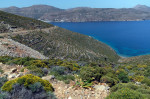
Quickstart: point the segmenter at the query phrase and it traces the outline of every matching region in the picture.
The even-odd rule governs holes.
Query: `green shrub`
[[[32,92],[37,92],[42,88],[42,84],[39,82],[35,82],[37,83],[31,84],[27,87],[29,87],[29,90],[30,88]]]
[[[150,68],[147,68],[144,74],[146,77],[150,77]]]
[[[117,80],[116,80],[113,78],[106,76],[102,76],[100,80],[102,83],[107,83],[110,87],[116,85],[117,84]]]
[[[146,99],[146,97],[144,97],[144,95],[138,92],[128,88],[124,88],[117,90],[117,91],[110,94],[106,99]]]
[[[21,72],[25,72],[24,71],[25,68],[23,68],[22,67]]]
[[[2,87],[4,83],[8,81],[7,78],[8,77],[0,77],[0,89]]]
[[[128,88],[133,90],[137,90],[138,88],[138,86],[132,83],[120,83],[114,86],[110,89],[112,93],[113,92],[114,92],[122,88]]]
[[[82,80],[88,80],[86,81],[91,80],[91,81],[94,80],[100,81],[100,78],[106,73],[104,69],[100,67],[95,67],[85,66],[81,68],[80,71],[80,76]]]
[[[26,87],[28,87],[32,84],[36,84],[34,83],[40,82],[44,88],[46,92],[47,91],[52,91],[53,93],[54,89],[50,83],[46,80],[44,80],[39,77],[35,76],[31,74],[29,74],[24,76],[23,76],[10,81],[8,81],[2,86],[2,90],[5,91],[11,91],[14,84],[18,83],[25,86]]]
[[[35,75],[38,76],[42,77],[44,74],[41,68],[39,68],[33,65],[34,66],[27,66],[26,68],[30,70],[30,73]]]
[[[52,68],[50,72],[53,73],[55,73],[55,75],[56,77],[56,74],[59,75],[64,75],[66,70],[66,68],[64,67],[58,66],[56,66]]]
[[[72,81],[75,80],[74,76],[70,75],[58,75],[60,76],[56,76],[56,80],[57,79],[61,81],[63,81],[68,84],[72,79]]]
[[[150,86],[150,79],[145,77],[143,81],[141,82],[147,85],[148,86]]]
[[[119,80],[120,80],[124,83],[125,83],[129,82],[129,79],[127,74],[123,72],[120,72],[118,75]]]
[[[135,91],[137,91],[143,94],[149,94],[150,96],[150,89],[146,89],[140,88]]]
[[[7,62],[7,64],[12,64],[23,65],[27,62],[28,62],[32,60],[34,60],[34,58],[26,57],[24,58],[15,58]]]
[[[0,72],[2,75],[3,71],[0,67]]]
[[[0,56],[0,62],[2,62],[4,64],[13,59],[15,58],[8,56]]]
[[[65,72],[68,72],[66,70],[67,68],[59,66],[55,66],[57,67],[53,67],[50,72],[50,74],[55,76],[56,78],[57,79],[61,81],[64,81],[65,83],[69,83],[70,81],[75,79],[73,75],[69,74],[69,75]]]
[[[1,88],[0,91],[0,99],[10,99],[8,93],[6,92],[1,91]]]

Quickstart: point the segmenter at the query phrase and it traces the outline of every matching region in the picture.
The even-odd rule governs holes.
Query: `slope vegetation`
[[[96,61],[100,60],[111,61],[116,61],[120,58],[119,57],[115,52],[115,51],[111,49],[111,48],[104,44],[88,36],[77,33],[72,32],[68,30],[57,27],[56,27],[54,28],[53,28],[41,31],[33,31],[28,33],[24,35],[16,35],[12,37],[15,40],[32,48],[40,52],[49,57],[54,58],[68,59],[90,61]]]
[[[13,28],[17,29],[15,28],[24,29],[29,29],[44,28],[50,27],[54,26],[47,23],[45,23],[41,21],[33,19],[20,16],[8,13],[1,11],[0,12],[0,31],[3,32],[7,32],[11,29]]]

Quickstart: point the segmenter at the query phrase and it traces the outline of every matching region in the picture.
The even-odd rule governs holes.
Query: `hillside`
[[[30,29],[45,28],[51,27],[54,26],[47,23],[44,23],[44,22],[33,19],[20,16],[8,13],[1,11],[0,12],[0,33],[13,31],[14,30],[19,30]]]
[[[118,9],[112,8],[95,8],[81,7],[69,9],[61,9],[54,7],[46,5],[33,5],[33,6],[21,8],[13,7],[5,8],[1,8],[2,11],[4,11],[18,15],[19,15],[27,17],[35,18],[36,19],[40,19],[45,21],[60,22],[79,22],[96,21],[122,21],[145,20],[149,20],[150,18],[150,14],[149,7],[142,5],[137,5],[136,7],[132,8],[122,8]]]
[[[36,19],[42,16],[46,13],[54,13],[59,12],[64,10],[62,9],[56,8],[51,6],[43,5],[34,5],[30,7],[19,8],[14,6],[8,8],[0,9],[6,12],[12,13],[18,15],[24,16],[27,17],[36,18]]]
[[[149,99],[150,95],[150,63],[149,65],[150,56],[148,55],[128,58],[119,59],[121,58],[116,54],[114,50],[105,44],[88,36],[73,32],[56,26],[48,25],[49,28],[44,28],[48,24],[43,22],[43,29],[25,30],[19,30],[15,32],[0,33],[0,99],[65,99],[81,99],[79,98],[88,99]],[[26,27],[25,29],[29,29],[24,24],[23,22],[28,22],[25,24],[30,24],[29,20],[24,20],[29,18],[25,18],[15,15],[10,14],[3,19],[1,19],[2,23],[8,21],[7,24],[11,24],[11,17],[18,21],[19,19],[21,22],[19,26]],[[17,21],[15,24],[13,25],[18,25]],[[16,16],[17,19],[11,16]],[[49,59],[46,58],[49,57]]]
[[[123,58],[119,60],[121,64],[122,63],[133,64],[148,64],[149,66],[150,62],[150,55],[143,55],[139,56],[131,57],[127,58]]]
[[[5,56],[20,57],[30,57],[40,59],[47,59],[47,57],[46,57],[38,52],[38,51],[32,49],[24,45],[14,41],[11,39],[4,38],[0,38],[0,56]]]
[[[51,58],[66,59],[85,61],[101,61],[99,60],[106,61],[114,61],[116,62],[119,58],[119,57],[115,52],[115,51],[106,45],[88,36],[77,33],[72,32],[68,30],[57,27],[54,28],[41,31],[35,31],[27,33],[23,35],[16,35],[12,37],[12,39],[28,46],[34,49]]]

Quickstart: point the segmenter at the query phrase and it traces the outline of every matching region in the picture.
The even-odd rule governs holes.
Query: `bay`
[[[117,53],[119,55],[125,57],[130,57],[134,56],[145,55],[150,54],[150,21],[110,21],[108,22],[51,22],[51,24],[67,29],[72,31],[80,33],[86,35],[91,36],[96,39],[108,45],[114,49]]]

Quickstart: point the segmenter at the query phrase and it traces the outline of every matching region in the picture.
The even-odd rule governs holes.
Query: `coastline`
[[[98,39],[93,36],[89,36],[88,34],[89,37],[93,37],[92,38],[97,40],[101,42],[102,43],[106,44],[108,46],[113,50],[114,50],[115,53],[122,59],[130,58],[135,57],[141,56],[150,55],[150,53],[137,55],[135,56],[129,56],[120,54],[117,50],[117,49],[112,46],[110,46],[112,45],[108,43],[103,41],[103,40]]]
[[[128,55],[120,54],[120,53],[116,47],[114,46],[112,46],[114,45],[109,42],[106,42],[100,39],[95,37],[96,36],[88,35],[86,36],[92,37],[92,38],[97,40],[101,42],[102,43],[106,44],[108,46],[121,58],[128,58],[140,56],[146,55],[150,55],[150,53],[139,54],[135,55],[136,54],[132,55]],[[134,20],[132,21],[128,21],[131,22],[137,22],[142,21],[140,22],[145,21],[150,21],[150,20],[135,20],[137,21]],[[61,23],[59,24],[64,23],[80,23],[80,22],[59,22],[58,23]],[[93,21],[96,22],[113,22],[111,21]],[[126,22],[124,21],[112,21],[115,22]],[[85,22],[81,22],[82,24],[83,23]],[[51,22],[49,23],[53,23],[53,22]],[[54,22],[55,23],[57,23],[57,22]],[[87,34],[82,34],[85,35]],[[78,33],[79,33],[79,32],[78,31]],[[81,34],[81,33],[80,32],[80,34]]]
[[[115,20],[101,21],[51,21],[47,20],[49,21],[39,20],[47,23],[51,23],[55,22],[58,23],[56,22],[61,23],[72,23],[70,22],[78,23],[91,22],[132,22],[145,21],[150,21],[150,20],[144,20],[140,19],[142,20]]]

